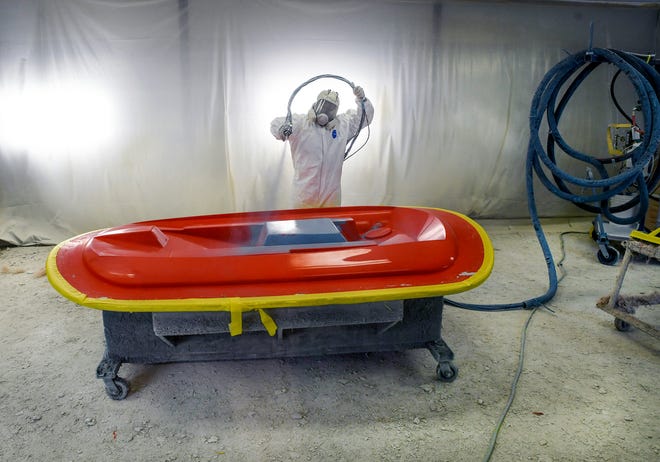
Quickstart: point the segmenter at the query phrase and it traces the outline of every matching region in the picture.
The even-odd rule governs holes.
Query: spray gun
[[[293,126],[292,125],[291,119],[288,114],[284,124],[280,127],[280,132],[283,136],[284,140],[288,139],[288,137],[292,134],[293,130],[292,131]]]

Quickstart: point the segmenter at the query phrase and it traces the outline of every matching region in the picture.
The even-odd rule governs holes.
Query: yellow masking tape
[[[242,335],[242,312],[240,304],[236,303],[231,303],[230,311],[231,315],[231,320],[229,326],[230,334],[231,336]]]
[[[261,321],[264,326],[268,332],[270,336],[274,336],[277,330],[277,326],[271,316],[267,314],[265,310],[259,309],[259,313]]]

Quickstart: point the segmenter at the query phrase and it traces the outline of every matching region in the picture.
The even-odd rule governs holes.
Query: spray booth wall
[[[292,168],[288,147],[269,133],[270,120],[285,115],[290,94],[304,81],[319,74],[337,74],[363,87],[377,110],[369,131],[364,130],[355,146],[367,145],[344,164],[343,204],[421,205],[452,209],[477,218],[527,217],[524,175],[530,101],[544,74],[565,56],[588,48],[593,23],[592,46],[644,53],[656,50],[656,8],[561,2],[471,2],[394,0],[272,1],[156,0],[147,1],[79,0],[0,0],[0,240],[13,244],[53,243],[89,230],[154,218],[290,207]],[[603,67],[577,93],[563,120],[564,134],[575,148],[606,156],[606,124],[623,121],[609,99],[609,83],[614,70]],[[340,91],[341,111],[355,106],[347,83],[323,78],[301,89],[291,106],[294,113],[306,113],[320,89],[332,88]],[[579,216],[580,210],[542,190],[538,194],[541,216]],[[632,85],[625,80],[620,84],[624,108],[633,107]]]

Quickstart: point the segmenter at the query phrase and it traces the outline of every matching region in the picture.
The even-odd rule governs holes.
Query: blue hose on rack
[[[660,138],[660,104],[657,97],[660,92],[660,76],[654,68],[635,55],[617,50],[592,48],[569,56],[554,66],[544,77],[536,91],[532,101],[530,113],[530,135],[526,163],[526,182],[528,209],[532,223],[546,262],[549,282],[548,290],[543,295],[515,303],[482,305],[445,300],[450,306],[479,311],[503,311],[535,308],[544,304],[553,298],[557,290],[558,282],[554,260],[540,223],[534,195],[534,173],[538,176],[541,183],[554,194],[587,211],[604,214],[610,221],[621,224],[642,223],[648,207],[648,191],[654,189],[660,181],[660,168],[657,161]],[[611,159],[599,159],[579,152],[568,145],[559,132],[558,123],[568,102],[579,86],[593,70],[603,63],[612,64],[622,71],[630,80],[640,100],[644,123],[644,137],[640,144],[616,162],[630,159],[633,165],[613,176],[609,175],[605,165],[615,162]],[[556,164],[555,145],[572,158],[585,163],[596,171],[601,178],[579,178],[562,171]],[[632,187],[639,193],[627,203],[610,209],[608,202],[610,198]],[[634,217],[618,218],[614,213],[638,205],[640,210]],[[549,131],[545,149],[538,133],[544,120]],[[557,102],[561,89],[576,72],[579,72],[566,89],[561,99]],[[645,168],[655,158],[655,170],[645,176]],[[577,189],[592,191],[590,195],[572,191],[570,185]]]

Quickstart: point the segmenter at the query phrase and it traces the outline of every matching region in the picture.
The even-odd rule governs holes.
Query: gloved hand
[[[359,102],[365,99],[365,93],[362,87],[360,86],[355,86],[354,89],[354,95],[356,96],[356,100]]]
[[[292,127],[291,123],[286,122],[288,123],[283,124],[278,130],[278,132],[282,140],[286,140],[292,133]]]

